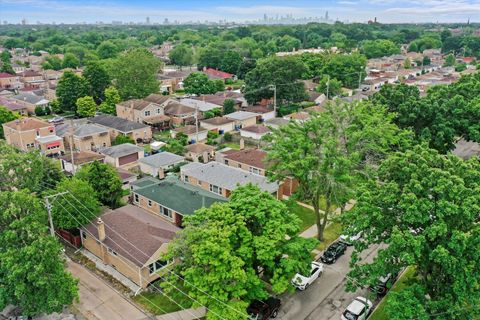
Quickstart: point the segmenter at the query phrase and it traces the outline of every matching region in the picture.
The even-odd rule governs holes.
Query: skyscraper
[[[146,17],[146,24],[149,25],[150,23],[150,17]]]

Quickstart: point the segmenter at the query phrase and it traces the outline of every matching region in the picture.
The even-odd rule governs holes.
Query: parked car
[[[385,276],[380,276],[376,285],[370,286],[370,290],[377,293],[378,295],[382,296],[386,294],[388,290],[389,290],[396,280],[398,276],[398,273],[390,273]]]
[[[257,300],[252,301],[247,308],[247,312],[250,320],[266,320],[270,318],[274,318],[277,316],[279,309],[281,305],[281,300],[273,297],[269,297],[269,298],[263,301]]]
[[[371,301],[363,297],[358,296],[354,299],[347,307],[341,317],[342,320],[363,320],[367,319],[368,315],[371,313],[373,305]]]
[[[320,277],[323,272],[323,264],[315,261],[314,260],[311,264],[311,270],[309,275],[308,276],[304,276],[298,273],[296,274],[292,280],[292,284],[297,288],[302,291],[304,290],[310,285],[318,278]]]
[[[64,118],[59,116],[57,116],[53,118],[48,120],[49,123],[58,124],[62,123],[64,122]]]
[[[350,246],[351,245],[353,245],[353,243],[362,237],[363,233],[363,231],[361,231],[356,234],[351,236],[347,235],[341,235],[340,238],[341,241]]]
[[[325,251],[321,258],[321,261],[325,263],[330,264],[335,263],[338,258],[345,253],[345,252],[347,248],[347,244],[341,241],[337,241],[337,242],[332,243]]]

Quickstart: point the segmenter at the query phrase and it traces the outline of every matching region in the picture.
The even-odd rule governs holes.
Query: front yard
[[[322,242],[318,245],[316,249],[320,251],[322,251],[326,249],[329,245],[339,238],[339,237],[342,233],[342,226],[340,223],[332,221],[326,227],[324,231],[324,238]]]
[[[172,289],[172,292],[163,294],[156,289],[150,289],[150,291],[145,291],[134,297],[133,299],[151,313],[157,315],[179,311],[183,309],[189,309],[192,305],[192,299],[183,294],[178,290],[186,292],[185,288],[176,284],[174,285],[180,290]]]

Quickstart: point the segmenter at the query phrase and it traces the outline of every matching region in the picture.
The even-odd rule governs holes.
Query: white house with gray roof
[[[149,156],[140,159],[139,162],[141,172],[163,179],[165,176],[165,172],[175,166],[185,161],[184,157],[165,151]]]
[[[239,111],[225,115],[225,117],[234,121],[235,121],[235,128],[236,130],[240,130],[242,128],[251,126],[256,124],[256,122],[257,114],[252,112],[244,111]]]
[[[181,177],[182,181],[201,187],[204,189],[227,198],[232,194],[230,193],[239,186],[242,186],[250,183],[258,186],[263,191],[269,192],[277,197],[281,196],[278,183],[269,182],[266,177],[255,174],[236,168],[232,167],[216,162],[211,162],[204,164],[195,162],[185,165],[180,168]]]
[[[40,107],[44,108],[47,107],[50,101],[48,100],[43,96],[36,95],[35,93],[31,92],[24,92],[12,97],[15,100],[19,103],[26,107],[29,114],[33,114],[35,113],[35,109],[36,107]]]

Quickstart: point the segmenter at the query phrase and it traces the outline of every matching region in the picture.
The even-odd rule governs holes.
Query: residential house
[[[61,164],[62,170],[69,173],[73,173],[78,171],[82,166],[96,161],[104,162],[105,156],[91,151],[74,151],[72,160],[72,153],[68,152],[63,155],[59,157]]]
[[[203,95],[196,97],[193,98],[194,100],[201,101],[208,103],[213,104],[217,106],[217,108],[223,109],[224,104],[226,100],[232,100],[234,103],[234,109],[238,111],[246,101],[245,99],[241,100],[242,99],[237,98],[237,93],[232,93],[225,91],[221,92],[219,92],[215,94]],[[241,96],[239,93],[238,95]]]
[[[114,146],[100,149],[99,152],[105,156],[105,162],[117,167],[125,166],[129,165],[129,166],[138,164],[138,160],[144,157],[144,149],[137,146],[129,143],[125,143],[118,145]]]
[[[166,105],[164,110],[165,114],[169,116],[171,121],[172,125],[177,126],[194,122],[195,120],[196,109],[179,102],[173,101]]]
[[[201,100],[199,100],[191,98],[182,98],[184,99],[180,99],[180,103],[184,105],[194,109],[198,111],[199,120],[205,117],[205,113],[211,111],[215,109],[222,109],[223,105],[221,106],[216,104]]]
[[[266,167],[265,162],[267,155],[265,151],[258,149],[249,149],[239,150],[229,149],[222,152],[217,152],[216,157],[216,162],[222,163],[231,167],[238,168],[248,172],[263,176],[266,176],[265,171]]]
[[[43,154],[49,156],[54,156],[62,154],[64,151],[64,147],[62,138],[56,135],[55,126],[39,119],[31,118],[23,118],[4,123],[3,127],[5,138],[8,144],[16,147],[23,151],[28,151],[34,149],[38,149]]]
[[[277,129],[281,127],[289,124],[289,119],[281,118],[275,118],[265,121],[265,125],[274,129]]]
[[[262,190],[273,194],[280,199],[279,184],[270,182],[265,177],[236,168],[231,167],[224,164],[212,161],[204,164],[196,162],[185,165],[180,168],[180,172],[182,181],[187,182],[193,185],[199,186],[204,189],[227,198],[231,195],[231,192],[235,190],[238,186],[245,185],[249,183],[256,185]]]
[[[158,75],[157,78],[160,82],[160,92],[167,92],[170,94],[172,94],[178,90],[184,90],[183,83],[184,79],[190,74],[195,71],[188,69],[182,70],[166,71],[163,73]]]
[[[161,277],[163,270],[170,264],[161,256],[166,253],[169,243],[180,229],[172,224],[155,216],[141,208],[131,205],[127,205],[103,214],[97,219],[81,229],[82,244],[84,248],[102,260],[103,263],[109,265],[142,288],[146,288],[148,284]]]
[[[271,133],[271,130],[267,127],[263,125],[259,125],[255,124],[254,125],[246,127],[240,129],[240,133],[242,137],[248,138],[256,140],[260,140],[266,135]]]
[[[99,115],[92,118],[89,118],[89,122],[100,125],[109,129],[110,135],[111,140],[114,140],[118,135],[122,135],[127,136],[136,142],[149,142],[152,138],[152,131],[151,127],[145,124],[135,122],[109,115]]]
[[[17,75],[13,75],[6,73],[0,73],[0,88],[9,89],[18,89],[22,87],[23,87],[23,85],[20,81],[20,77]]]
[[[213,117],[215,118],[205,119],[200,121],[200,125],[204,128],[210,131],[213,131],[222,134],[229,132],[234,131],[235,121],[225,117]]]
[[[181,163],[185,161],[185,158],[181,156],[168,152],[161,152],[159,153],[145,157],[139,160],[140,170],[141,172],[163,179],[165,176],[166,171]]]
[[[257,115],[257,122],[264,122],[271,119],[275,118],[275,111],[265,106],[257,105],[249,107],[243,109],[243,111],[254,113]]]
[[[3,96],[0,96],[0,106],[3,106],[10,110],[10,111],[15,112],[23,116],[27,116],[28,115],[28,111],[26,106],[13,99],[9,99]]]
[[[179,227],[182,226],[183,217],[194,214],[196,210],[209,207],[216,202],[226,202],[225,198],[211,193],[201,188],[179,180],[175,177],[171,176],[162,181],[156,179],[152,179],[148,182],[144,180],[138,181],[132,185],[132,203],[137,206]],[[133,187],[140,182],[143,187]]]
[[[461,158],[466,160],[472,158],[472,157],[476,157],[480,159],[480,144],[476,142],[472,141],[468,141],[462,138],[455,144],[455,149],[451,152]]]
[[[283,118],[290,121],[294,121],[298,123],[303,123],[309,120],[310,120],[311,117],[309,113],[304,111],[300,111],[287,115],[286,114]]]
[[[39,72],[32,70],[27,70],[20,74],[21,75],[21,79],[25,84],[25,86],[37,87],[38,89],[45,81],[43,75]]]
[[[242,111],[238,111],[224,116],[227,118],[235,121],[235,128],[236,130],[240,130],[241,128],[250,126],[256,124],[257,116],[257,114],[252,112]]]
[[[122,189],[126,190],[130,190],[131,188],[131,184],[135,183],[137,180],[137,175],[126,170],[120,167],[117,167],[116,169],[119,177],[122,183]]]
[[[215,69],[209,68],[204,68],[203,73],[207,75],[209,79],[214,80],[220,79],[225,81],[226,80],[236,80],[236,76],[233,74],[232,74]]]
[[[116,112],[118,117],[139,123],[143,123],[157,127],[161,129],[168,127],[170,122],[170,117],[165,115],[164,110],[165,105],[172,101],[173,101],[170,97],[156,94],[152,94],[143,99],[135,99],[122,102],[116,105]]]
[[[46,108],[49,104],[49,100],[45,99],[45,97],[41,95],[36,95],[35,93],[31,92],[23,92],[13,97],[13,99],[18,100],[16,101],[24,106],[25,106],[29,114],[33,114],[35,113],[35,109],[38,107]]]
[[[48,81],[49,80],[59,80],[63,74],[63,72],[62,71],[54,70],[46,70],[43,72],[43,76],[44,80]]]
[[[185,158],[191,161],[196,162],[202,162],[206,163],[214,159],[215,155],[215,148],[216,147],[201,143],[194,143],[196,144],[191,144],[186,146],[187,151],[185,155]]]
[[[186,135],[187,135],[188,142],[193,143],[206,140],[207,138],[208,130],[202,127],[198,127],[198,134],[196,126],[192,125],[186,125],[186,126],[174,128],[175,129],[171,130],[171,134],[172,138],[175,138],[178,133],[182,133]]]
[[[102,148],[111,146],[110,135],[108,129],[102,126],[95,124],[89,123],[81,124],[75,127],[73,133],[73,149],[80,151],[96,151]],[[64,136],[65,144],[69,146],[71,140],[70,133],[66,132]]]
[[[12,63],[11,66],[14,71],[16,74],[20,74],[24,72],[26,69],[26,67],[22,64]]]
[[[308,96],[309,96],[308,101],[311,102],[315,103],[315,105],[321,105],[327,101],[325,94],[314,91],[311,91],[307,92]]]

